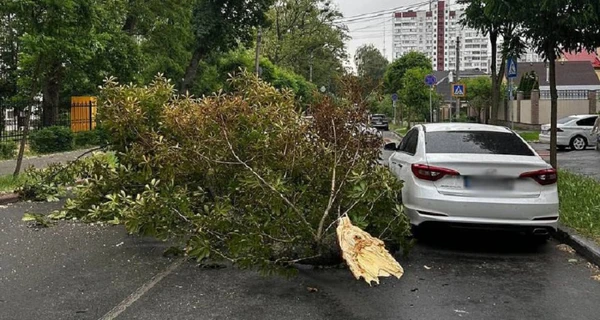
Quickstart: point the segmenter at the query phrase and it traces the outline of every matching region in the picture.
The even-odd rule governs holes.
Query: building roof
[[[600,81],[590,61],[565,61],[565,62],[556,62],[556,76],[557,86],[600,86]],[[518,84],[524,73],[534,71],[538,75],[540,87],[549,85],[549,75],[545,62],[520,62],[518,65],[518,75],[514,82]]]
[[[564,53],[563,56],[564,59],[570,62],[577,61],[586,61],[591,62],[592,66],[595,68],[600,68],[600,57],[594,52],[590,53],[583,51],[585,52],[575,53]]]

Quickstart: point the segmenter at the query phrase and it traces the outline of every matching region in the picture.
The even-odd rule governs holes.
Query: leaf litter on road
[[[575,250],[571,247],[568,245],[564,244],[560,244],[556,246],[557,249],[561,251],[566,252],[570,254],[574,254],[575,252]]]

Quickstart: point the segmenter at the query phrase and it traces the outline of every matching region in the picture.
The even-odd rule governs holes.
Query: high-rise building
[[[478,69],[485,72],[489,72],[490,62],[489,39],[475,30],[461,25],[460,20],[463,13],[463,6],[454,3],[450,0],[432,0],[428,8],[414,11],[395,12],[392,19],[393,27],[393,58],[395,59],[411,51],[417,51],[426,54],[432,61],[433,69],[440,71],[450,71],[456,68],[456,53],[457,37],[460,41],[460,70],[473,70]]]

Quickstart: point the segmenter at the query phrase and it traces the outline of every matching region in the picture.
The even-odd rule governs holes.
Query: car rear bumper
[[[539,198],[512,198],[508,199],[496,198],[475,198],[455,196],[437,195],[433,197],[411,198],[405,205],[406,212],[412,224],[417,226],[426,222],[439,222],[453,224],[488,225],[502,225],[552,229],[556,230],[559,216],[558,203],[558,194],[554,192],[543,192]]]
[[[384,128],[388,128],[389,126],[389,124],[385,123],[383,124],[372,124],[371,126],[375,128],[381,129]]]
[[[557,145],[560,146],[567,146],[570,144],[570,140],[569,137],[566,137],[557,135]],[[540,134],[539,137],[539,142],[542,143],[546,144],[550,144],[550,134]]]

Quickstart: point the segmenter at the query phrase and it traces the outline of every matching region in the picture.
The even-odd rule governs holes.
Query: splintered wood
[[[354,276],[359,280],[361,276],[370,286],[373,281],[379,284],[379,277],[385,277],[394,276],[398,278],[402,277],[404,270],[400,265],[385,248],[383,241],[377,238],[373,237],[368,233],[353,225],[348,217],[341,217],[338,222],[337,233],[338,241],[343,254],[343,258],[346,262]]]

